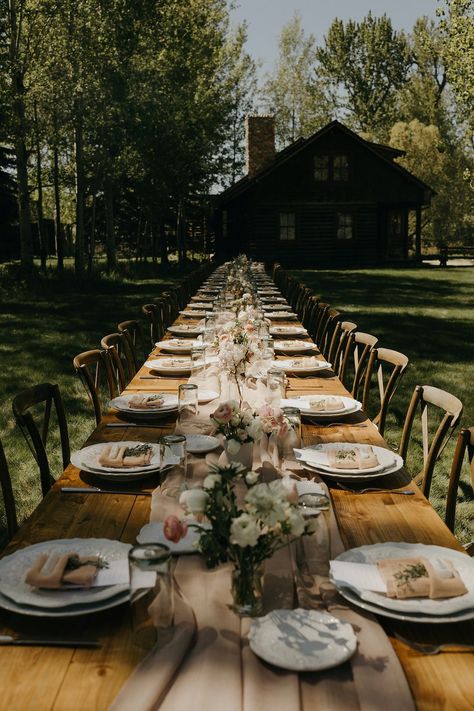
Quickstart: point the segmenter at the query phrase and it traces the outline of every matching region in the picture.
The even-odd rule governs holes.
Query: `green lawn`
[[[83,388],[73,371],[72,358],[79,352],[98,347],[102,336],[117,330],[117,322],[141,316],[140,308],[186,274],[176,266],[164,274],[150,265],[136,267],[132,265],[109,277],[103,276],[78,286],[71,271],[59,280],[51,273],[44,277],[38,275],[28,285],[11,279],[0,281],[0,307],[2,330],[0,341],[0,438],[3,442],[12,477],[20,523],[35,507],[41,498],[37,468],[27,446],[14,422],[11,412],[11,399],[24,388],[42,382],[59,383],[67,413],[72,450],[81,446],[96,424]],[[51,459],[55,476],[61,472],[58,442],[51,440]],[[0,537],[5,523],[1,508]]]
[[[429,384],[446,390],[460,398],[464,405],[463,425],[474,427],[474,268],[434,268],[430,269],[300,270],[291,272],[334,307],[344,312],[348,320],[354,320],[361,331],[369,332],[378,337],[381,346],[401,351],[409,357],[410,365],[391,404],[385,436],[393,448],[398,445],[406,410],[415,384]],[[470,471],[466,465],[463,475],[458,499],[456,535],[464,542],[474,539],[474,503]],[[437,466],[430,500],[438,512],[443,515],[447,480],[454,448],[454,440],[446,448]],[[415,432],[414,453],[407,463],[412,471],[418,471],[422,461],[419,432]]]

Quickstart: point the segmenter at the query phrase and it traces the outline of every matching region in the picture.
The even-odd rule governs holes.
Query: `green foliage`
[[[263,91],[263,97],[269,112],[275,115],[276,137],[281,149],[301,136],[306,137],[327,123],[332,118],[333,99],[325,93],[325,86],[316,77],[315,69],[316,53],[316,43],[313,35],[306,36],[299,13],[295,13],[291,21],[283,27],[279,40],[279,57],[274,71],[267,75]]]
[[[405,34],[394,30],[390,20],[386,15],[376,19],[370,12],[360,23],[351,20],[346,23],[337,19],[332,23],[324,40],[324,46],[317,49],[316,54],[322,76],[326,78],[339,98],[339,102],[345,120],[357,130],[383,133],[395,120],[397,92],[405,83],[412,60],[410,49]]]
[[[445,35],[444,46],[444,57],[447,67],[449,81],[453,89],[462,119],[468,121],[471,131],[474,129],[474,0],[445,0],[444,9],[440,9],[440,14],[442,18],[441,26]]]

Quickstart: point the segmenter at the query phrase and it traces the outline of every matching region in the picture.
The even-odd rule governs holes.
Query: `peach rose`
[[[188,529],[186,522],[181,520],[175,515],[168,515],[164,521],[163,527],[163,531],[166,538],[172,542],[177,543],[186,536]]]
[[[227,403],[220,403],[217,409],[211,414],[211,418],[218,422],[222,424],[227,424],[231,419],[233,415],[233,409],[230,403],[226,402]]]

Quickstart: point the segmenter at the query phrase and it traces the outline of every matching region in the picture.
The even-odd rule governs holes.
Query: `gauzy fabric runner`
[[[201,556],[191,555],[178,557],[174,576],[186,599],[190,601],[196,622],[196,634],[177,616],[177,633],[168,647],[153,649],[126,683],[112,706],[110,711],[150,711],[154,709],[173,711],[188,708],[204,709],[211,711],[257,711],[268,708],[274,711],[380,711],[414,711],[414,703],[401,666],[385,633],[374,617],[351,609],[337,593],[327,578],[329,556],[334,557],[344,549],[332,508],[328,524],[321,514],[318,532],[278,551],[265,565],[264,602],[265,611],[298,606],[328,611],[353,625],[358,637],[358,650],[350,661],[333,669],[299,675],[261,662],[248,647],[247,633],[252,620],[241,619],[230,610],[230,564],[208,571]],[[162,520],[168,513],[177,511],[178,504],[166,496],[158,490],[153,497],[151,520]],[[203,460],[191,463],[194,484],[200,482],[207,471]],[[267,459],[263,467],[265,478],[280,474]],[[299,469],[296,462],[286,463],[285,470]],[[256,447],[256,461],[261,457],[261,449]]]

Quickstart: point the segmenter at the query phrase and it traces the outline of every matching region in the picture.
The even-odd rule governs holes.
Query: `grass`
[[[0,438],[4,446],[12,479],[19,521],[24,520],[38,504],[41,498],[38,472],[32,456],[12,417],[11,402],[14,396],[24,388],[43,382],[58,383],[63,397],[68,423],[72,451],[81,446],[95,425],[92,409],[87,400],[84,389],[73,372],[72,358],[81,351],[99,347],[102,336],[117,330],[117,323],[130,318],[139,318],[141,305],[151,301],[161,292],[186,275],[176,265],[163,273],[154,265],[119,265],[118,272],[108,276],[97,273],[88,281],[78,285],[70,269],[59,279],[52,270],[43,275],[37,273],[25,283],[12,276],[12,270],[0,274],[0,307],[2,330],[0,345]],[[50,457],[54,476],[62,472],[56,428],[51,428]],[[1,508],[0,539],[4,533],[5,519]]]
[[[416,384],[432,385],[446,390],[459,398],[464,404],[463,425],[474,427],[474,268],[436,268],[344,270],[294,270],[293,274],[334,307],[343,312],[346,319],[355,321],[361,331],[371,333],[379,338],[379,345],[406,353],[410,360],[410,365],[390,406],[385,436],[391,446],[397,448],[408,404]],[[474,539],[474,502],[470,469],[466,463],[460,484],[456,516],[456,535],[463,543]],[[444,516],[447,483],[457,432],[437,464],[430,500],[440,515]],[[413,473],[419,471],[422,465],[421,434],[415,430],[408,466]]]

